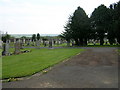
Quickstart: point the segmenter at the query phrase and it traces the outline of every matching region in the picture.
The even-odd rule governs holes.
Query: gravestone
[[[75,44],[74,40],[73,42],[72,40],[72,46],[76,45]]]
[[[57,39],[57,45],[59,45],[59,39]]]
[[[14,44],[15,48],[14,54],[15,52],[15,54],[19,54],[20,52],[20,44],[21,43],[17,42]]]
[[[36,42],[36,46],[40,46],[40,41],[38,39]]]
[[[70,41],[67,41],[67,46],[70,47]]]
[[[24,38],[23,41],[24,45],[26,41]]]
[[[23,43],[21,41],[20,45],[20,49],[23,49]]]
[[[52,48],[52,40],[50,40],[49,43],[49,48]]]
[[[3,43],[3,50],[2,55],[9,55],[10,54],[9,51],[9,43],[7,41],[4,45]]]
[[[31,45],[29,44],[31,43],[27,42],[27,46]]]
[[[2,47],[2,43],[4,42],[0,40],[0,50]]]
[[[93,44],[96,45],[96,41],[94,39]]]
[[[14,39],[14,43],[16,43],[16,39]]]
[[[46,41],[44,41],[44,47],[48,46],[47,45]]]

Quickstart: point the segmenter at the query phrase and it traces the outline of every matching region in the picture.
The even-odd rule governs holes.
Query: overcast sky
[[[95,8],[99,6],[100,4],[104,4],[107,6],[108,6],[113,3],[120,1],[118,0],[0,0],[0,31],[2,31],[6,32],[6,31],[10,34],[32,34],[36,33],[45,34],[59,34],[64,30],[63,25],[64,27],[65,23],[68,19],[69,15],[73,13],[78,6],[82,7],[89,16]]]

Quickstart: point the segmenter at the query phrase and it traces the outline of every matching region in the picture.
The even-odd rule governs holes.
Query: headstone
[[[23,43],[21,41],[20,45],[20,49],[23,49]]]
[[[13,53],[18,54],[20,53],[20,44],[21,43],[17,42],[15,44],[15,52]]]
[[[28,46],[31,44],[28,42],[27,45]]]
[[[59,39],[57,39],[57,45],[59,45]]]
[[[115,40],[115,44],[118,45],[120,44],[118,42],[116,38]]]
[[[46,41],[43,41],[45,42],[43,43],[45,48],[47,45]]]
[[[21,39],[18,39],[18,42],[21,42]]]
[[[36,46],[40,46],[40,41],[38,39],[36,42]]]
[[[31,38],[29,41],[30,42],[32,42]]]
[[[49,43],[49,48],[52,48],[52,40],[50,40]]]
[[[75,45],[73,40],[72,42],[72,46],[74,46]]]
[[[24,38],[23,41],[24,45],[26,41],[25,40]]]
[[[11,43],[11,40],[9,40],[8,43]]]
[[[16,39],[14,39],[14,43],[16,43]]]
[[[0,50],[2,47],[2,43],[4,42],[0,40]]]
[[[70,44],[70,41],[67,41],[67,45],[69,48]]]
[[[3,43],[3,50],[2,55],[9,55],[10,54],[9,51],[9,43],[7,41],[4,45]]]
[[[96,45],[96,41],[94,39],[93,44]]]

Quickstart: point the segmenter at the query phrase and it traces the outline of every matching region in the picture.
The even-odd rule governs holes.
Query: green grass
[[[85,51],[82,49],[30,49],[32,50],[31,52],[18,55],[7,56],[3,57],[2,62],[2,77],[3,79],[7,78],[20,77],[24,76],[31,75],[42,70],[54,65],[55,64],[56,64],[75,55],[81,52],[81,51]]]
[[[120,47],[120,45],[88,45],[85,47]]]
[[[63,43],[63,44],[56,45],[58,44],[52,46],[55,47],[67,47],[67,43]]]

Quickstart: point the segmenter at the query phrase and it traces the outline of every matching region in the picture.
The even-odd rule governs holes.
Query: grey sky
[[[6,32],[6,31],[11,34],[31,34],[35,33],[46,34],[59,34],[64,30],[63,26],[68,19],[69,15],[73,13],[75,9],[79,6],[83,8],[89,16],[91,14],[95,7],[96,9],[100,4],[104,4],[108,7],[110,4],[120,1],[118,0],[0,0],[0,31],[2,31]]]

